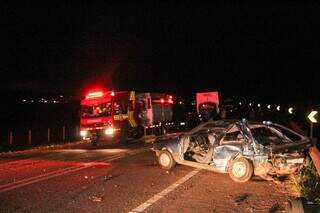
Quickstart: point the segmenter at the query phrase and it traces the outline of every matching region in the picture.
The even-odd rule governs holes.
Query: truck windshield
[[[101,103],[94,105],[83,105],[81,111],[81,117],[84,118],[100,117],[109,116],[111,115],[111,110],[112,110],[110,101],[106,103]]]

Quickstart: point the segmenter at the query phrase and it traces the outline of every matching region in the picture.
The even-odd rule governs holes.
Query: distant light
[[[239,103],[240,107],[242,104],[240,101]]]
[[[257,105],[260,109],[261,105],[260,104]]]
[[[179,101],[179,104],[182,105],[184,103],[181,101]]]
[[[288,110],[289,114],[293,114],[293,107],[290,107]]]
[[[249,106],[252,106],[252,103],[250,101]]]
[[[49,101],[45,100],[44,99],[44,103],[47,103]]]
[[[63,98],[63,95],[58,96],[61,98]]]
[[[279,105],[276,107],[277,111],[280,111],[280,106]]]
[[[180,125],[183,126],[185,125],[185,122],[180,122]]]
[[[162,103],[164,103],[164,99],[162,97],[160,101]]]
[[[172,99],[173,98],[170,94],[169,97],[169,99]]]
[[[115,96],[115,92],[113,90],[110,95],[113,96]]]
[[[31,100],[31,103],[35,102],[33,101],[35,100]]]
[[[54,100],[53,103],[58,103],[58,101]]]
[[[269,109],[271,109],[271,105],[270,104],[266,107]]]
[[[170,99],[169,98],[168,103],[173,104],[174,103],[172,99]]]
[[[26,102],[26,100],[24,99],[22,99],[22,102]]]

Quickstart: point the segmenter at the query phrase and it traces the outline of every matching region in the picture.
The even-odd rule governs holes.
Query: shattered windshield
[[[81,117],[84,118],[100,117],[109,116],[111,115],[111,110],[112,110],[110,101],[106,103],[101,103],[94,105],[89,105],[91,106],[86,105],[82,106],[81,113]]]
[[[286,137],[292,141],[297,141],[302,139],[302,138],[299,134],[295,133],[292,131],[288,129],[278,125],[270,125],[271,127],[276,129],[276,130],[280,132]]]

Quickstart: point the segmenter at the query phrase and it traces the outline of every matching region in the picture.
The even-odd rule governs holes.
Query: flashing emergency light
[[[89,94],[85,97],[88,99],[92,98],[101,97],[103,96],[103,92],[99,91],[100,92],[95,92],[87,93]]]

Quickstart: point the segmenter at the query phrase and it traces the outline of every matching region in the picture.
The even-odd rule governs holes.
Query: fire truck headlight
[[[105,134],[108,135],[113,135],[114,131],[115,130],[111,127],[110,127],[106,129],[105,130]]]
[[[80,133],[81,136],[85,137],[86,136],[88,132],[85,130],[81,130]]]

